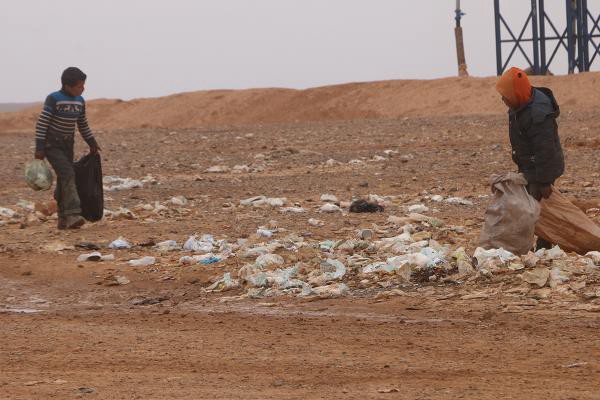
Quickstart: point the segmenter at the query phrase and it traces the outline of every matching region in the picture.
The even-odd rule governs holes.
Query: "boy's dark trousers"
[[[48,137],[46,142],[45,153],[47,159],[53,168],[57,176],[57,183],[55,188],[54,197],[57,202],[58,208],[58,217],[64,217],[71,215],[81,215],[80,201],[76,187],[75,174],[73,166],[74,148],[74,137],[71,135],[62,137],[53,135]]]

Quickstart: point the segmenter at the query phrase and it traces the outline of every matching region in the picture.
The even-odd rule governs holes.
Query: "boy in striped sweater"
[[[79,68],[69,67],[63,71],[61,78],[62,90],[50,94],[46,99],[36,126],[35,153],[35,159],[42,159],[47,158],[57,175],[57,182],[54,195],[58,205],[58,229],[76,229],[82,226],[85,221],[81,214],[80,201],[77,191],[73,165],[74,135],[77,128],[88,145],[92,154],[101,151],[88,125],[85,109],[85,102],[81,94],[83,93],[86,76]]]

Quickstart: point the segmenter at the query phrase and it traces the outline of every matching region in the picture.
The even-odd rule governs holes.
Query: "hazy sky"
[[[454,39],[454,0],[92,0],[68,2],[44,0],[4,1],[0,16],[0,102],[42,101],[49,92],[58,89],[60,72],[69,65],[80,66],[88,75],[86,98],[129,98],[168,95],[176,92],[221,88],[282,87],[303,88],[344,82],[415,78],[435,78],[456,75],[456,57]],[[493,0],[462,0],[462,7],[467,14],[463,19],[468,68],[471,75],[488,76],[495,74]],[[503,0],[502,4],[509,20],[517,25],[524,21],[529,0]],[[559,28],[564,29],[564,0],[548,0]],[[551,69],[560,73],[566,72],[564,57]],[[600,14],[600,0],[589,0],[590,7],[595,7]],[[518,57],[514,64],[523,65]],[[599,59],[594,69],[598,71]]]

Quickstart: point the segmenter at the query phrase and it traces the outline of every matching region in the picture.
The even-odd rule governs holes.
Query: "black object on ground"
[[[350,212],[357,213],[367,213],[382,212],[384,211],[384,207],[380,205],[375,202],[370,202],[364,199],[360,199],[352,202],[350,208]]]

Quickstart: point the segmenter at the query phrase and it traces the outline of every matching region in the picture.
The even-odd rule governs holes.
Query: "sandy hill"
[[[89,120],[95,129],[172,128],[270,123],[279,122],[337,120],[376,118],[397,118],[405,116],[500,114],[505,111],[493,87],[496,77],[483,78],[450,78],[431,80],[399,80],[337,85],[300,90],[271,88],[242,90],[219,90],[184,93],[158,98],[135,99],[130,101],[112,100],[95,100],[88,103]],[[540,77],[531,78],[535,85],[552,87],[563,111],[595,111],[600,103],[600,72],[566,76]],[[0,113],[0,131],[32,130],[39,111],[38,106],[17,112]]]
[[[19,111],[37,106],[41,106],[41,103],[35,102],[31,102],[27,103],[0,103],[0,113],[3,112],[12,112]]]

